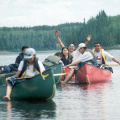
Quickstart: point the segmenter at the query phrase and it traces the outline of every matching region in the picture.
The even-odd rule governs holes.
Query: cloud
[[[119,6],[119,0],[110,1],[106,0],[100,0],[102,1],[94,0],[91,1],[89,0],[65,0],[24,0],[0,0],[1,1],[0,8],[0,26],[6,26],[10,27],[15,26],[27,26],[46,25],[57,25],[62,23],[71,22],[83,22],[84,17],[86,20],[91,19],[89,18],[93,16],[95,17],[98,13],[99,11],[104,9],[107,14],[110,15],[116,15],[120,13]]]

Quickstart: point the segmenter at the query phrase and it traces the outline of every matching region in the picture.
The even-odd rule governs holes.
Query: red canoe
[[[62,76],[62,80],[63,80],[66,78],[64,77],[67,76],[68,73],[69,74],[69,73],[71,69],[70,68],[66,68],[65,67],[64,72],[67,73],[66,75],[65,76],[64,75]],[[75,73],[70,80],[71,81],[75,81]]]
[[[86,64],[84,65],[79,69],[75,75],[75,81],[78,81],[84,83],[90,84],[91,83],[100,82],[107,81],[111,79],[111,71],[106,69],[101,69],[97,67],[91,66],[93,65]]]

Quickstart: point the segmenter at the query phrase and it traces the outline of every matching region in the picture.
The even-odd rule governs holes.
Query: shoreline
[[[110,46],[111,47],[102,46],[102,48],[106,50],[115,49],[119,50],[120,48],[120,44],[116,44],[118,45]],[[21,50],[19,51],[7,51],[3,50],[5,51],[0,51],[0,53],[8,53],[11,52],[9,53],[14,52],[21,52]],[[56,50],[57,51],[62,49],[58,49],[52,50],[54,49],[50,50],[40,50],[37,52],[42,51],[55,51]],[[88,47],[91,49],[93,49],[93,47]]]
[[[115,49],[120,49],[120,44],[118,44],[113,46],[107,47],[104,47],[103,45],[103,50],[105,48],[106,50]]]

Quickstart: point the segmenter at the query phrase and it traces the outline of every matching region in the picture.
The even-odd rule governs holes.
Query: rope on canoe
[[[43,75],[41,71],[41,75],[44,81],[45,79],[45,78],[49,76],[49,74]]]

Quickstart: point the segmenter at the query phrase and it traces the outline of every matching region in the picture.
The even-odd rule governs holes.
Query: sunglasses
[[[74,46],[68,46],[71,47],[76,47]]]
[[[101,45],[95,45],[95,47],[99,47]]]

